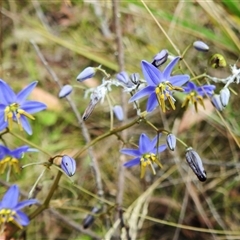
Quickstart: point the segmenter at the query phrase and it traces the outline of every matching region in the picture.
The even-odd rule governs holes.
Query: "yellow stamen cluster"
[[[0,225],[2,225],[6,223],[11,222],[18,226],[18,227],[22,229],[22,226],[16,221],[14,217],[16,217],[16,212],[10,209],[1,209],[0,212]]]
[[[156,174],[156,172],[154,168],[153,163],[155,163],[161,168],[162,168],[162,164],[158,161],[156,154],[150,153],[146,154],[145,154],[141,157],[140,162],[141,171],[140,178],[143,178],[145,174],[146,170],[146,167],[149,166],[150,166],[151,169],[154,175]]]
[[[163,112],[166,112],[165,98],[167,98],[170,104],[172,109],[175,110],[174,98],[171,96],[170,92],[174,90],[179,91],[183,91],[182,87],[174,86],[169,82],[161,82],[155,89],[155,91],[159,105],[161,106]]]
[[[203,97],[199,95],[196,95],[196,92],[190,92],[192,93],[188,94],[182,105],[182,107],[188,107],[189,102],[192,102],[190,103],[194,104],[195,111],[198,112],[198,102],[205,110],[205,106],[203,101]]]
[[[15,172],[18,173],[20,172],[20,168],[18,159],[14,158],[7,156],[9,157],[3,158],[5,159],[0,160],[0,174],[3,174],[4,173],[7,166],[11,167],[9,168],[13,167]]]
[[[9,122],[8,123],[8,126],[11,131],[13,123],[13,118],[15,117],[17,121],[18,125],[20,129],[20,130],[24,130],[23,129],[21,122],[21,115],[23,115],[28,118],[32,120],[35,120],[35,118],[30,114],[26,112],[22,109],[21,109],[19,104],[17,103],[12,103],[12,104],[6,107],[4,111],[5,117],[5,121]]]

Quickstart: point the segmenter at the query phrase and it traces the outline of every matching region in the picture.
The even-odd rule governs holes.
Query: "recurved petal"
[[[125,163],[124,164],[125,167],[131,167],[137,165],[139,165],[140,161],[140,160],[139,156],[138,158],[133,159]]]
[[[141,155],[141,154],[138,149],[130,149],[124,148],[126,149],[121,149],[120,152],[124,154],[127,154],[128,155],[137,157]]]
[[[170,76],[173,69],[177,63],[179,61],[180,57],[175,57],[166,67],[163,72],[163,75],[164,81],[168,80]]]
[[[16,102],[16,96],[14,92],[8,84],[4,81],[0,79],[0,102],[3,104],[7,105],[11,103]]]
[[[154,153],[157,154],[155,153],[159,153],[163,151],[168,147],[166,146],[168,145],[165,144],[161,145],[157,148],[154,148],[156,149],[152,152]]]
[[[150,86],[155,86],[162,82],[162,75],[161,71],[154,66],[150,63],[144,60],[143,60],[141,64],[142,66],[142,71],[145,79]]]
[[[170,78],[169,80],[173,86],[179,86],[179,87],[183,85],[187,82],[189,81],[190,77],[189,75],[177,75],[170,77]]]
[[[27,152],[27,151],[29,148],[29,146],[25,145],[23,146],[22,146],[16,149],[11,151],[11,155],[18,159],[20,159],[22,157],[23,153]]]
[[[45,104],[37,101],[27,101],[25,102],[21,105],[21,107],[22,109],[31,114],[36,113],[40,111],[44,110],[48,107]]]
[[[28,206],[38,203],[39,202],[35,199],[28,199],[30,200],[25,200],[21,202],[18,203],[14,209],[15,210],[17,211],[20,210],[25,207]]]
[[[25,116],[21,115],[20,119],[23,129],[30,135],[32,135],[32,130],[31,126],[28,121],[28,120]]]
[[[27,226],[29,223],[29,219],[27,215],[21,211],[17,211],[17,216],[15,218],[16,222],[17,222],[22,226]]]
[[[18,103],[21,104],[22,104],[31,93],[33,89],[34,89],[38,82],[39,81],[34,81],[36,82],[33,82],[26,87],[17,94],[16,98]]]
[[[130,98],[129,102],[132,102],[137,100],[141,98],[147,96],[145,95],[150,95],[151,93],[155,91],[155,87],[153,86],[148,86],[144,88],[135,94]]]
[[[5,194],[2,199],[1,204],[1,208],[6,208],[11,209],[15,208],[16,204],[17,206],[19,194],[19,189],[17,185],[12,185]]]
[[[154,91],[150,96],[147,103],[147,107],[146,108],[147,112],[152,112],[158,105],[158,101],[156,95],[156,94]]]

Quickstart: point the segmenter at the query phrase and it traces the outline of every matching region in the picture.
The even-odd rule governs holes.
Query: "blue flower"
[[[4,173],[5,170],[7,166],[12,167],[14,168],[15,172],[19,173],[20,171],[19,160],[23,157],[24,153],[28,152],[30,148],[28,147],[30,146],[22,146],[13,150],[11,150],[8,148],[2,145],[0,145],[0,174]]]
[[[162,164],[158,161],[157,157],[157,153],[159,153],[165,150],[166,148],[166,144],[164,144],[158,147],[156,147],[156,145],[158,141],[158,135],[152,140],[145,134],[141,134],[139,140],[139,149],[122,149],[121,152],[122,153],[132,156],[136,157],[123,165],[126,167],[132,167],[132,166],[140,164],[141,170],[141,179],[145,174],[145,169],[148,165],[150,166],[153,173],[154,174],[156,173],[152,163],[157,163],[159,167],[162,168]]]
[[[65,154],[62,158],[61,165],[61,167],[66,174],[71,177],[72,176],[75,174],[76,170],[76,161],[72,158],[66,155]]]
[[[18,226],[20,228],[22,228],[22,226],[26,226],[29,224],[29,220],[27,215],[21,211],[20,210],[25,207],[37,203],[37,200],[33,199],[27,200],[20,202],[18,202],[19,194],[19,189],[17,185],[12,185],[8,190],[3,197],[1,202],[0,203],[0,225],[7,224],[5,223],[11,222]]]
[[[182,105],[182,107],[188,106],[189,102],[192,102],[194,105],[196,113],[198,110],[198,105],[197,107],[198,102],[203,108],[205,108],[203,100],[203,96],[205,95],[208,96],[212,96],[214,93],[214,89],[217,88],[213,85],[208,85],[196,86],[193,82],[189,81],[186,87],[184,87],[184,93],[188,94]]]
[[[173,110],[175,110],[175,103],[174,105],[175,100],[172,95],[173,90],[182,91],[184,90],[180,87],[184,84],[190,79],[189,75],[179,75],[171,76],[171,73],[174,67],[177,63],[181,57],[175,57],[167,66],[162,72],[150,63],[144,60],[142,62],[142,70],[145,78],[147,82],[148,86],[138,92],[132,97],[131,97],[129,102],[132,102],[141,98],[147,95],[150,95],[147,104],[147,112],[153,111],[159,103],[164,113],[166,110],[165,101],[167,98]]]
[[[7,83],[0,79],[0,131],[7,127],[12,130],[13,121],[16,121],[18,123],[20,130],[24,130],[30,135],[32,134],[32,130],[27,118],[33,120],[35,119],[31,114],[41,111],[46,109],[46,105],[40,102],[35,101],[31,101],[25,100],[32,91],[36,85],[37,81],[33,82],[30,84],[17,94],[15,94],[11,88]]]

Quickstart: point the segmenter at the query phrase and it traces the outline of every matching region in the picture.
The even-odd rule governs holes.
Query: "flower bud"
[[[162,50],[162,51],[155,55],[153,59],[152,64],[153,65],[156,67],[158,67],[165,63],[167,61],[168,57],[168,51],[165,49]]]
[[[220,99],[223,106],[224,107],[226,107],[229,101],[230,96],[230,92],[228,88],[226,87],[224,87],[220,92]]]
[[[176,138],[174,134],[170,133],[171,134],[168,134],[166,139],[168,147],[171,151],[174,151],[176,146]]]
[[[133,84],[137,85],[139,83],[140,77],[139,73],[134,73],[130,75],[130,79]]]
[[[214,94],[212,98],[211,97],[211,101],[214,106],[218,111],[222,111],[224,108],[224,107],[221,101],[220,96],[219,94]]]
[[[193,44],[193,46],[196,50],[204,52],[207,52],[209,50],[209,46],[205,43],[202,41],[195,41]]]
[[[121,72],[116,75],[116,79],[120,82],[125,86],[128,88],[134,87],[133,86],[133,82],[131,82],[129,77],[127,73],[128,72],[123,71]]]
[[[84,220],[83,221],[83,228],[85,229],[90,227],[93,223],[95,219],[93,215],[94,214],[99,213],[101,211],[101,207],[94,207],[91,212],[93,214],[88,214]]]
[[[66,155],[65,154],[62,158],[61,167],[64,172],[69,176],[70,176],[70,177],[74,175],[76,171],[76,163],[74,159]]]
[[[60,91],[58,96],[60,97],[58,98],[63,98],[67,96],[72,92],[73,88],[71,85],[65,85],[65,87],[64,85]]]
[[[96,68],[92,67],[88,67],[86,68],[81,72],[80,73],[77,77],[77,79],[76,77],[77,81],[82,82],[87,79],[91,78],[95,75],[96,71]]]
[[[201,158],[200,157],[196,151],[195,151],[190,147],[186,149],[186,155],[185,153],[187,163],[188,163],[190,167],[196,175],[200,181],[204,182],[207,179],[206,172],[204,169]]]
[[[123,121],[124,120],[124,116],[122,107],[120,105],[116,105],[113,107],[113,111],[116,117],[119,121]]]

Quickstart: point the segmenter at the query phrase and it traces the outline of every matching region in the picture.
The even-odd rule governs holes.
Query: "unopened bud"
[[[168,146],[171,151],[174,151],[176,146],[176,138],[174,134],[171,133],[167,135],[166,141]]]
[[[63,98],[67,96],[72,92],[73,88],[71,85],[64,85],[60,91],[58,96],[60,97],[58,98]]]
[[[128,88],[130,88],[134,86],[133,83],[134,82],[131,82],[129,77],[127,73],[128,72],[123,71],[121,72],[116,75],[116,79],[120,82],[125,86]]]
[[[66,155],[65,154],[62,158],[61,167],[64,172],[69,176],[70,176],[70,177],[74,175],[76,171],[76,163],[74,159]]]
[[[223,106],[224,107],[226,107],[229,101],[230,96],[230,92],[228,88],[226,87],[224,87],[220,92],[220,99]]]
[[[186,149],[186,160],[190,167],[196,175],[200,181],[204,182],[207,179],[206,172],[204,169],[201,158],[200,157],[196,151],[195,151],[190,147]]]
[[[165,49],[162,50],[162,51],[155,55],[153,59],[152,64],[153,65],[156,67],[158,67],[165,63],[167,61],[168,57],[168,51]]]
[[[209,50],[209,46],[205,43],[202,41],[195,41],[193,44],[194,48],[199,51],[206,52]]]
[[[124,120],[124,116],[122,107],[120,105],[116,105],[113,107],[113,111],[116,117],[119,121],[123,121]]]
[[[96,68],[92,67],[88,67],[86,68],[81,72],[80,73],[77,77],[77,79],[76,77],[77,81],[81,82],[87,79],[91,78],[95,75],[96,71]]]
[[[222,111],[224,108],[224,107],[221,101],[220,96],[219,94],[214,94],[212,98],[211,97],[211,101],[214,106],[218,111]]]
[[[140,77],[139,73],[134,73],[130,75],[130,80],[131,80],[133,84],[137,85],[139,83]]]
[[[93,214],[95,214],[100,212],[101,211],[101,207],[94,207],[91,212],[92,214],[88,214],[84,220],[83,221],[83,228],[85,229],[90,227],[93,223],[95,219]]]

